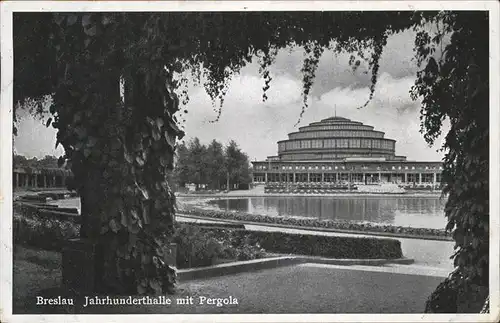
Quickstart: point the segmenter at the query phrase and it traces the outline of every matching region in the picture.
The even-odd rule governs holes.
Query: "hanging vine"
[[[305,57],[303,65],[301,71],[303,76],[302,80],[303,88],[302,92],[303,104],[299,117],[298,121],[295,123],[294,127],[299,124],[302,118],[304,113],[308,106],[308,100],[311,89],[314,81],[315,75],[321,56],[325,49],[316,42],[308,42],[304,47],[305,53]]]
[[[264,87],[262,88],[263,92],[262,97],[263,103],[268,99],[267,92],[269,90],[272,79],[269,68],[274,62],[276,58],[278,52],[277,48],[270,47],[268,51],[264,52],[259,58],[259,73],[264,80]]]
[[[428,300],[426,310],[432,312],[461,311],[456,302],[445,306],[443,302],[445,297],[460,297],[467,294],[465,290],[475,288],[487,290],[489,282],[489,138],[489,126],[488,59],[489,51],[488,44],[476,35],[486,34],[488,30],[488,20],[486,15],[475,13],[459,14],[453,13],[442,13],[437,17],[426,20],[430,23],[442,22],[443,28],[433,37],[428,30],[418,30],[415,45],[419,64],[426,64],[419,74],[412,92],[413,99],[422,98],[421,129],[427,142],[431,145],[441,133],[442,124],[445,118],[449,118],[451,127],[445,138],[443,148],[445,152],[443,176],[443,193],[448,195],[445,207],[445,213],[448,219],[446,230],[452,232],[455,243],[454,264],[456,268],[447,280],[443,282]],[[452,35],[440,56],[435,56],[436,48],[443,46],[444,34]]]

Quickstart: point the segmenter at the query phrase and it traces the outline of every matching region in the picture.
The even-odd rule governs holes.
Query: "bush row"
[[[29,217],[24,216],[15,211],[14,210],[13,225],[13,231],[14,245],[18,244],[31,246],[48,250],[61,251],[65,243],[68,239],[77,238],[79,235],[80,225],[76,223],[65,220],[59,220],[52,218],[45,218],[33,216]]]
[[[216,237],[212,232],[202,230],[205,224],[196,225],[182,224],[177,224],[176,232],[172,240],[177,246],[176,264],[178,268],[196,267],[213,265],[223,260],[246,260],[264,257],[264,251],[261,247],[244,243],[244,241],[228,240],[228,236],[220,235]],[[15,203],[14,208],[13,227],[14,245],[20,244],[48,250],[61,251],[68,239],[78,238],[80,229],[79,216],[70,213],[58,212],[56,208],[49,210],[25,203]],[[236,224],[229,227],[241,227]]]
[[[402,257],[400,241],[392,239],[363,238],[324,236],[275,232],[248,231],[232,227],[223,228],[214,226],[207,226],[203,223],[197,224],[177,224],[176,231],[172,241],[177,244],[176,264],[178,268],[196,267],[213,265],[223,260],[249,260],[263,257],[265,251],[280,253],[329,257],[334,258],[383,258],[390,259]],[[59,217],[58,212],[53,211],[49,213],[31,205],[16,203],[14,210],[14,238],[16,243],[26,244],[40,248],[60,251],[67,239],[77,238],[81,226],[75,221],[70,221]],[[70,214],[70,218],[74,218],[74,214]]]
[[[297,226],[321,228],[327,228],[356,231],[375,232],[393,233],[418,236],[446,237],[450,235],[445,230],[425,228],[416,228],[396,226],[389,225],[365,224],[347,222],[343,222],[332,220],[321,220],[313,218],[280,217],[276,216],[260,215],[239,212],[230,212],[215,210],[204,210],[191,206],[180,211],[185,214],[217,219],[245,221],[261,223],[280,224]]]
[[[367,238],[330,236],[315,235],[309,234],[296,234],[281,232],[251,231],[247,230],[227,230],[215,228],[204,228],[201,230],[211,232],[217,237],[221,237],[236,244],[254,245],[259,246],[270,252],[333,258],[368,259],[394,259],[402,257],[402,253],[400,241],[393,239]]]
[[[173,242],[177,244],[177,251],[176,260],[178,268],[190,268],[214,265],[224,260],[249,260],[265,257],[265,250],[260,247],[257,243],[252,243],[248,241],[240,239],[235,239],[224,229],[216,229],[190,224],[179,224],[174,235]]]
[[[14,207],[18,214],[21,214],[25,217],[32,218],[39,218],[61,220],[65,220],[76,223],[80,222],[81,218],[76,208],[61,208],[56,205],[40,204],[29,203],[22,201],[24,202],[15,202]]]

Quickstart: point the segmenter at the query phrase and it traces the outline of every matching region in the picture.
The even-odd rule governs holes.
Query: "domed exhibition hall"
[[[302,183],[335,184],[351,187],[389,183],[396,184],[400,187],[409,188],[435,189],[439,187],[441,181],[442,163],[438,161],[408,161],[405,156],[400,156],[395,154],[396,140],[385,138],[385,133],[374,129],[374,127],[342,117],[331,117],[299,128],[299,131],[288,134],[288,139],[278,142],[278,156],[270,156],[264,161],[253,161],[253,178],[254,184],[266,184],[270,186],[277,184],[291,186]]]

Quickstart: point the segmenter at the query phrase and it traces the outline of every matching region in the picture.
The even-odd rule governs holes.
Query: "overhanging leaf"
[[[128,220],[126,214],[124,212],[120,212],[121,222],[120,222],[123,227],[127,227],[128,225]]]
[[[86,35],[91,36],[95,36],[97,32],[97,27],[94,23],[94,25],[91,25],[88,29],[87,27],[84,31]]]
[[[70,26],[76,23],[78,19],[78,16],[74,14],[70,14],[69,16],[68,14],[67,21],[67,25]]]
[[[86,28],[91,24],[91,15],[89,14],[85,14],[84,16],[83,14],[82,21],[82,25],[85,29]]]
[[[143,165],[144,167],[144,161],[141,156],[137,156],[136,159],[137,164],[142,167]]]
[[[117,222],[114,218],[110,220],[109,224],[109,228],[115,233],[116,233],[120,230],[120,226],[118,222]]]
[[[149,212],[149,208],[145,205],[143,203],[142,207],[144,224],[148,225],[149,224],[150,224]]]
[[[137,286],[137,291],[139,295],[141,295],[145,294],[147,290],[146,289],[145,287],[140,284],[138,285]]]
[[[163,128],[164,123],[163,119],[159,118],[157,118],[156,121],[157,128],[160,132],[161,130],[162,126]]]

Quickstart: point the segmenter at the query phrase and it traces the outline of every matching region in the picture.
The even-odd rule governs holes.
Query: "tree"
[[[44,158],[38,161],[37,167],[42,168],[58,168],[58,158],[54,156],[46,155]]]
[[[232,139],[228,145],[225,149],[225,159],[226,181],[226,190],[230,191],[231,187],[231,181],[233,184],[239,168],[239,156],[237,144]]]
[[[184,187],[189,181],[189,177],[188,162],[189,154],[188,149],[184,143],[182,143],[177,147],[176,152],[176,159],[174,173],[174,177],[176,182],[180,187]]]
[[[247,184],[251,181],[250,176],[248,156],[244,153],[240,149],[235,141],[231,140],[227,146],[225,150],[225,167],[227,174],[227,183],[226,187],[228,191],[232,187],[238,186],[241,183]]]
[[[207,171],[206,146],[201,144],[197,137],[190,141],[188,148],[188,161],[187,166],[189,177],[189,182],[195,184],[197,190],[201,184],[207,184]]]
[[[489,220],[488,189],[488,45],[483,36],[488,34],[488,12],[402,12],[310,12],[152,13],[14,13],[14,100],[21,103],[28,99],[38,102],[52,94],[53,102],[50,108],[53,118],[48,123],[58,130],[57,140],[65,149],[65,156],[75,176],[82,202],[82,236],[100,245],[105,252],[100,271],[118,286],[145,293],[170,291],[174,284],[174,272],[161,261],[161,246],[171,237],[174,209],[174,197],[164,176],[172,166],[176,139],[184,135],[177,126],[174,114],[179,108],[179,99],[174,90],[180,90],[181,83],[174,81],[172,73],[191,70],[195,76],[206,74],[205,89],[214,102],[223,103],[229,79],[248,62],[258,56],[264,81],[264,100],[271,81],[269,70],[278,49],[294,46],[304,47],[306,54],[303,67],[303,106],[300,117],[307,107],[307,101],[319,59],[325,48],[353,53],[351,63],[355,69],[361,59],[368,61],[372,74],[370,101],[376,86],[380,57],[389,35],[412,28],[417,31],[416,43],[417,57],[424,68],[419,72],[413,93],[422,99],[422,131],[430,143],[440,131],[443,118],[450,118],[452,126],[445,143],[446,156],[443,177],[448,198],[446,213],[458,247],[454,258],[458,268],[453,277],[458,281],[487,286]],[[444,28],[434,39],[426,31],[427,25],[435,23]],[[444,34],[452,34],[441,58],[433,56],[437,47],[444,44]],[[124,89],[124,97],[120,97],[120,83]]]
[[[205,158],[207,162],[206,165],[207,176],[208,180],[208,184],[211,189],[220,189],[225,177],[226,172],[225,167],[225,159],[223,145],[214,139],[207,147],[206,154]]]
[[[28,159],[24,156],[20,155],[14,155],[13,158],[13,163],[14,167],[18,167],[41,168],[59,168],[58,162],[58,158],[54,156],[46,155],[44,158],[39,160],[35,157]]]
[[[198,185],[205,184],[212,189],[220,189],[222,184],[226,184],[228,167],[230,167],[230,179],[233,185],[240,183],[247,184],[251,181],[248,158],[246,154],[242,152],[235,142],[231,141],[229,145],[224,149],[223,145],[214,139],[206,147],[200,143],[199,138],[195,137],[189,142],[189,146],[181,145],[178,148],[175,172],[181,186],[189,182]]]
[[[27,167],[28,165],[28,160],[25,156],[19,155],[14,155],[13,158],[13,167]]]

